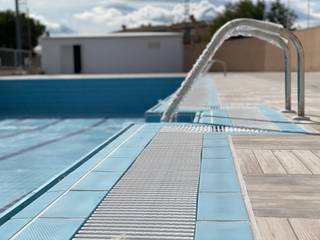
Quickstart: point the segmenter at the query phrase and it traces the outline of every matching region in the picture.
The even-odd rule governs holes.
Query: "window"
[[[161,45],[160,42],[149,42],[148,44],[148,48],[151,49],[160,49]]]

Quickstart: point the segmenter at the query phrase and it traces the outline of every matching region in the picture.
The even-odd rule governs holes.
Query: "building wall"
[[[320,71],[320,27],[315,27],[317,28],[311,28],[298,31],[295,32],[295,33],[302,43],[304,48],[305,54],[305,66],[308,71]],[[294,58],[294,54],[290,54],[293,55]]]
[[[62,63],[66,56],[66,52],[61,50],[64,45],[81,45],[82,49],[82,65],[83,73],[140,73],[183,72],[183,52],[182,35],[177,36],[131,37],[88,38],[46,38],[41,41],[42,48],[42,67],[45,72],[49,74],[73,73],[62,71]]]
[[[254,38],[237,38],[226,41],[218,51],[215,58],[220,59],[226,62],[229,71],[244,71],[242,72],[251,71],[283,71],[284,67],[282,51],[268,43]],[[320,28],[312,28],[294,32],[300,40],[304,48],[305,56],[305,65],[306,71],[320,71]],[[194,44],[185,46],[185,71],[189,71],[192,66],[207,44]],[[292,47],[290,47],[290,54],[292,70],[296,72],[296,57]],[[213,67],[212,71],[220,71],[223,69],[218,65]]]

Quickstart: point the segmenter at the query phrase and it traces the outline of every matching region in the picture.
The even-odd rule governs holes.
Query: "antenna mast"
[[[190,18],[190,0],[184,0],[184,8],[185,22],[188,22]]]

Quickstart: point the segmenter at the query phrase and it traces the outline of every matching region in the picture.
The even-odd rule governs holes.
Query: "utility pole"
[[[185,27],[184,34],[184,42],[185,44],[189,44],[191,41],[191,27],[189,21],[190,23],[190,0],[184,0],[184,23]]]
[[[17,64],[17,68],[18,66],[20,68],[22,65],[21,59],[22,61],[21,54],[22,47],[21,32],[21,26],[20,15],[19,4],[19,0],[15,0],[16,19],[16,46],[17,52],[16,51]]]
[[[29,55],[29,62],[28,60],[29,69],[31,69],[33,64],[32,63],[32,34],[30,22],[30,12],[28,6],[27,8],[27,13],[26,17],[27,25],[28,39]]]
[[[290,0],[287,0],[287,10],[288,8],[286,19],[287,17],[286,22],[286,26],[289,30],[289,23],[290,9]]]
[[[310,0],[308,0],[307,3],[307,26],[309,29],[310,25]]]
[[[30,12],[29,8],[27,8],[27,12],[26,17],[27,24],[28,40],[28,46],[30,51],[32,51],[32,34],[30,22]]]

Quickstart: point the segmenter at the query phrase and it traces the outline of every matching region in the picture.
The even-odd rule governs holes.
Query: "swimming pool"
[[[49,77],[42,76],[32,77],[0,78],[0,135],[0,213],[7,209],[22,198],[29,194],[80,160],[87,154],[130,123],[144,122],[144,112],[150,107],[156,104],[159,99],[166,97],[174,91],[183,79],[183,75],[167,76],[136,75],[132,76],[116,76],[85,76],[80,78],[75,76]]]
[[[0,213],[23,197],[30,193],[74,163],[78,161],[93,149],[131,122],[141,122],[144,120],[139,118],[131,119],[126,118],[112,119],[93,119],[7,119],[0,122],[0,206]]]

